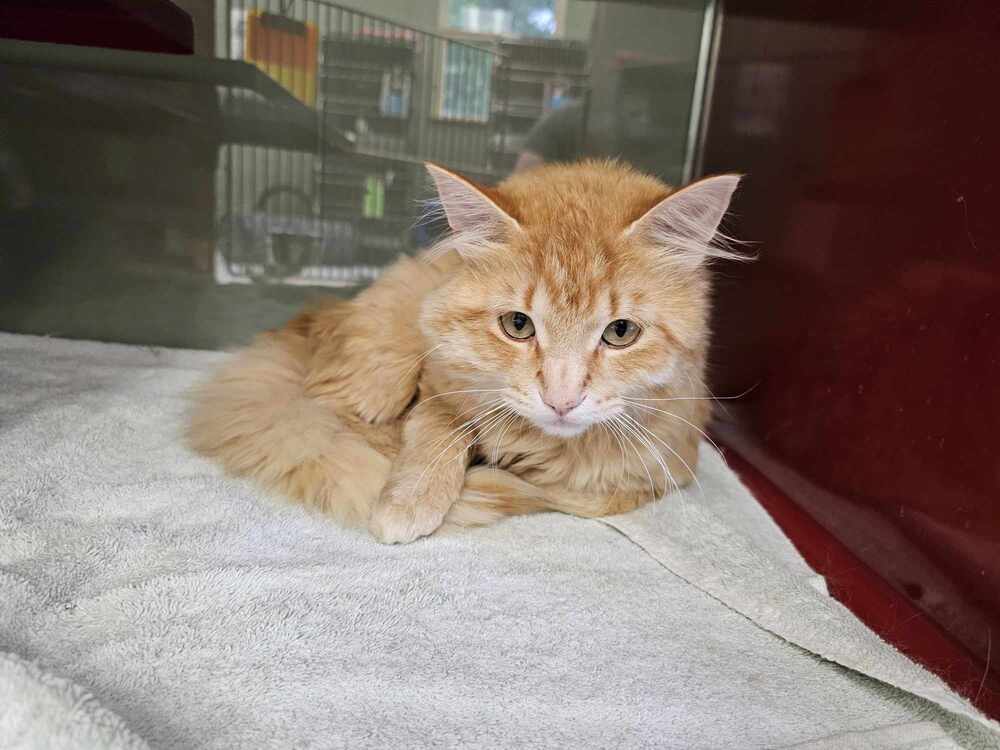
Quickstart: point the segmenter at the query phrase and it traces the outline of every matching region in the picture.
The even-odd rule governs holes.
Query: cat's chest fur
[[[671,483],[669,466],[665,472],[660,468],[665,462],[653,454],[658,439],[647,436],[643,441],[598,424],[578,437],[564,438],[547,435],[520,418],[510,423],[486,429],[478,433],[473,455],[476,462],[507,470],[528,481],[541,486],[555,486],[587,492],[608,492],[616,488],[626,488],[640,484],[647,486],[652,485],[656,492],[661,492]]]

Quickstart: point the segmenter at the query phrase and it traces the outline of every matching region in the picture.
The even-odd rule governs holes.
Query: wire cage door
[[[352,286],[372,281],[384,265],[430,240],[435,229],[418,224],[420,202],[430,197],[422,163],[432,160],[491,183],[507,169],[494,148],[504,119],[497,80],[504,59],[497,45],[481,46],[411,27],[320,0],[286,2],[245,0],[226,4],[219,42],[220,55],[249,62],[280,85],[282,95],[267,97],[233,89],[221,92],[225,142],[219,168],[215,275],[220,283],[277,283],[307,285]]]

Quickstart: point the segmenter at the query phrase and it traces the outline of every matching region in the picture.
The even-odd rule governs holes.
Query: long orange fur
[[[197,390],[188,436],[192,446],[236,475],[250,476],[270,489],[324,511],[343,524],[368,527],[381,542],[409,542],[446,524],[462,526],[488,524],[504,516],[551,510],[589,517],[625,512],[690,482],[696,469],[698,445],[711,408],[703,378],[709,338],[709,258],[729,255],[712,241],[736,183],[736,177],[710,178],[678,192],[625,166],[605,161],[543,167],[513,176],[496,188],[481,188],[443,169],[430,167],[454,235],[420,258],[403,258],[351,301],[332,301],[302,313],[282,329],[263,334]],[[602,329],[616,319],[634,320],[642,331],[633,345],[618,350],[601,341]],[[504,333],[499,318],[512,310],[528,314],[538,331],[529,341],[514,340]],[[544,403],[561,395],[584,402],[561,419]]]

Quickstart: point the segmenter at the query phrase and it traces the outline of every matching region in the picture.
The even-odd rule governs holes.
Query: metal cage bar
[[[414,223],[420,201],[429,197],[422,162],[434,161],[490,183],[508,174],[514,162],[508,144],[515,119],[508,117],[511,78],[518,70],[505,62],[510,52],[500,40],[482,44],[424,30],[324,0],[229,0],[224,4],[225,42],[218,54],[252,65],[287,92],[286,103],[275,103],[241,90],[222,91],[226,141],[220,164],[216,277],[220,282],[260,282],[351,286],[371,281],[387,262],[433,239],[434,228]],[[566,66],[550,65],[552,76],[566,76]],[[292,110],[299,112],[297,131],[290,123]],[[570,71],[582,86],[582,68]],[[545,70],[536,64],[535,78]]]

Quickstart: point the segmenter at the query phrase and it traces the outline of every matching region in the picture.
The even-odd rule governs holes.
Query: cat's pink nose
[[[559,416],[564,416],[582,403],[585,397],[582,394],[577,397],[559,398],[549,398],[543,397],[543,402]]]

